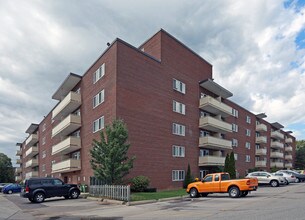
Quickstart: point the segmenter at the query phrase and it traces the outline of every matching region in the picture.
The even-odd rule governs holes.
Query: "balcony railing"
[[[225,104],[210,96],[206,96],[202,98],[201,97],[199,108],[208,112],[212,113],[216,115],[220,115],[224,117],[226,117],[232,115],[232,108],[229,106]]]
[[[265,136],[258,136],[260,137],[256,137],[256,143],[260,143],[259,144],[263,143],[267,143],[267,137]]]
[[[271,162],[270,164],[270,168],[271,167],[283,168],[284,167],[284,163],[282,162]]]
[[[203,157],[199,157],[199,166],[223,166],[225,161],[225,157],[215,156],[205,156]]]
[[[26,156],[32,157],[38,154],[38,147],[37,146],[33,146],[31,147],[26,151],[25,156],[28,157]]]
[[[199,146],[201,147],[205,147],[211,149],[223,150],[226,149],[232,149],[232,142],[227,140],[210,136],[205,136],[207,137],[200,137],[199,140]]]
[[[53,139],[55,136],[66,136],[81,127],[81,116],[72,114],[71,114],[68,116],[62,121],[52,129],[52,135]]]
[[[31,134],[26,140],[25,144],[28,146],[31,146],[37,143],[38,141],[38,135],[36,134]]]
[[[52,155],[59,154],[64,155],[72,152],[77,150],[81,148],[81,139],[79,137],[75,137],[71,136],[69,137],[57,144],[52,147]]]
[[[288,160],[292,160],[292,155],[285,155],[285,159]]]
[[[284,154],[280,152],[271,152],[270,155],[270,157],[275,158],[284,158]]]
[[[232,125],[223,121],[222,121],[210,116],[205,116],[207,117],[202,117],[200,118],[199,127],[207,130],[221,133],[232,132]]]
[[[25,167],[28,168],[29,167],[33,167],[38,166],[38,159],[32,159],[28,161],[27,160]]]
[[[16,164],[22,164],[22,160],[20,159],[16,159]]]
[[[38,175],[38,171],[30,171],[32,172],[27,172],[26,174],[26,178],[36,177],[40,176]]]
[[[80,107],[81,103],[81,97],[80,93],[73,92],[71,91],[56,107],[52,112],[52,118],[53,120],[57,120],[68,115],[73,112]]]
[[[17,150],[16,152],[16,156],[21,156],[22,155],[22,151],[21,150]]]
[[[292,143],[292,141],[293,143],[292,138],[286,138],[285,141],[285,143]]]
[[[260,132],[264,132],[267,131],[267,126],[264,124],[260,124],[256,125],[256,131]]]
[[[272,131],[271,133],[271,137],[277,139],[284,139],[284,135],[278,131]]]
[[[15,177],[15,182],[19,182],[22,181],[22,176],[20,175],[16,176]]]
[[[288,152],[292,152],[292,147],[290,146],[286,147],[285,146],[285,151]]]
[[[271,148],[282,149],[284,148],[284,144],[280,142],[276,141],[272,141],[274,142],[271,142]]]
[[[52,167],[52,173],[58,173],[56,172],[64,173],[69,172],[76,171],[81,169],[81,161],[76,159],[70,159],[57,163],[53,164]]]
[[[21,167],[16,167],[15,169],[15,173],[18,174],[22,172],[22,171]]]
[[[255,161],[255,166],[258,167],[266,167],[267,163],[266,161]]]
[[[292,166],[293,168],[292,163],[285,163],[285,168],[292,168]]]
[[[262,156],[267,155],[267,149],[263,148],[258,148],[260,149],[256,149],[256,155],[264,155]]]

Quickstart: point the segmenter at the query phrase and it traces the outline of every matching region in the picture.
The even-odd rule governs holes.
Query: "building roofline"
[[[280,129],[284,128],[284,126],[277,122],[273,122],[275,123],[270,123],[272,126],[278,129]]]
[[[228,98],[234,95],[232,93],[223,87],[216,83],[211,79],[205,79],[207,80],[200,81],[199,84],[202,87],[214,93],[215,94],[224,98]]]
[[[25,133],[32,134],[34,133],[32,132],[34,132],[38,129],[39,125],[39,124],[32,123],[28,128]]]
[[[52,96],[52,99],[59,100],[61,100],[62,96],[65,96],[67,92],[67,91],[71,91],[79,82],[82,78],[83,77],[79,75],[74,73],[69,73],[69,74],[61,84],[59,87]],[[71,84],[69,86],[69,83],[73,83]],[[66,90],[65,87],[68,87]]]

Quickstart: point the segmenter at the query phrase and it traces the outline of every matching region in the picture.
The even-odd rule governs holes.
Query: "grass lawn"
[[[187,195],[186,190],[184,189],[180,189],[178,190],[173,190],[157,192],[146,192],[132,193],[131,196],[131,201],[149,200],[155,200],[163,198],[167,198],[180,196]]]

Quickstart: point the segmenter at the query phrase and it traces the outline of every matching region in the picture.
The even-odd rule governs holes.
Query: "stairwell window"
[[[181,114],[185,115],[185,105],[179,102],[173,100],[173,111]]]
[[[176,79],[173,79],[173,89],[183,94],[187,93],[186,92],[186,87],[185,83],[182,82]]]
[[[101,78],[105,75],[105,63],[103,63],[93,74],[93,84],[94,84]]]
[[[172,170],[172,181],[183,181],[185,177],[185,171],[183,170]]]
[[[185,126],[180,124],[174,123],[172,125],[172,133],[176,135],[183,136],[185,136]]]
[[[101,117],[93,122],[93,133],[94,133],[104,128],[104,116]]]
[[[185,157],[185,147],[183,146],[179,146],[173,145],[172,148],[172,156],[175,157]]]
[[[97,107],[99,105],[104,102],[104,88],[103,90],[98,93],[98,94],[93,97],[93,108]]]

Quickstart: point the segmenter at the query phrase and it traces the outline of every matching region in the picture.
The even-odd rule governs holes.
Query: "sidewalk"
[[[4,197],[2,193],[0,193],[0,220],[4,219],[11,220],[34,220],[35,218],[31,215],[27,213],[22,212],[22,210],[13,203]]]

